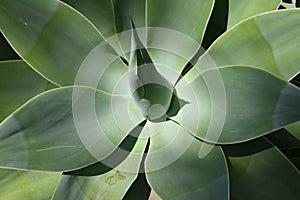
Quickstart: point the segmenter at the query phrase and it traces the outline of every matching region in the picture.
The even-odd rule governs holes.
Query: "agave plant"
[[[202,0],[66,0],[62,1],[52,0],[37,1],[33,0],[0,0],[0,30],[3,35],[0,68],[0,168],[0,199],[149,199],[300,199],[299,155],[300,141],[300,96],[299,83],[300,59],[298,51],[300,47],[300,10],[296,8],[278,10],[281,0],[230,0],[226,1]]]

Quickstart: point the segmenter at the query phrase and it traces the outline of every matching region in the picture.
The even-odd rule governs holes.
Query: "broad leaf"
[[[65,87],[67,88],[54,89],[40,95],[28,102],[12,115],[0,124],[0,166],[16,168],[52,171],[59,171],[77,169],[95,162],[102,159],[113,152],[130,131],[133,128],[143,120],[128,98],[123,96],[113,96],[106,93],[85,87]],[[124,105],[128,106],[128,102],[130,105],[127,111]]]
[[[299,186],[300,175],[296,168],[281,154],[279,150],[263,138],[262,138],[245,143],[227,146],[224,147],[225,152],[229,159],[230,190],[232,199],[276,199],[280,200],[283,199],[298,199],[300,195],[300,184]]]
[[[2,0],[0,3],[0,29],[9,42],[22,58],[34,68],[48,78],[59,85],[72,85],[74,81],[77,72],[82,62],[92,49],[103,40],[96,28],[80,14],[60,1],[52,0],[43,1],[27,0]]]
[[[132,129],[128,135],[114,151],[108,156],[102,160],[85,167],[81,169],[76,170],[63,173],[66,175],[87,176],[93,176],[103,174],[111,170],[116,167],[128,157],[136,144],[138,142],[138,138],[146,122],[147,121],[143,121],[137,126],[133,129]]]
[[[18,60],[20,61],[4,61],[0,62],[0,97],[1,95],[0,102],[0,122],[27,101],[36,95],[44,91],[56,87],[50,83],[38,74],[31,69],[25,62]]]
[[[228,31],[213,43],[204,56],[201,57],[194,70],[201,71],[213,68],[216,66],[235,65],[248,65],[263,69],[272,73],[286,80],[288,80],[295,76],[300,70],[299,64],[300,58],[298,55],[298,50],[300,47],[300,38],[298,36],[300,32],[300,9],[294,9],[292,10],[283,10],[270,12],[253,17],[239,24]],[[197,72],[190,72],[195,74]]]
[[[175,70],[175,74],[172,78],[176,80],[184,67],[195,54],[200,46],[207,24],[213,8],[214,0],[188,0],[190,1],[172,0],[148,0],[146,3],[146,27],[157,27],[161,29],[149,28],[147,31],[147,38],[146,45],[148,48],[149,53],[155,63],[163,65],[164,66],[160,66],[162,72],[164,68],[171,69],[164,74],[170,74],[170,71]],[[169,81],[174,82],[169,79]]]
[[[207,145],[194,138],[184,129],[174,122],[169,122],[155,135],[151,136],[150,145],[145,165],[147,179],[152,189],[163,199],[228,199],[229,195],[228,176],[226,162],[225,158],[220,147],[212,147],[210,152],[206,157],[202,158],[199,157],[199,152],[202,147]]]
[[[60,200],[63,199],[71,199],[69,200],[78,199],[122,199],[126,192],[129,188],[136,178],[139,171],[139,166],[142,159],[143,155],[147,142],[148,138],[139,138],[135,146],[128,157],[118,166],[114,169],[104,174],[96,176],[90,177],[74,176],[64,175],[60,183],[54,196],[54,199]]]
[[[47,172],[27,171],[23,171],[7,169],[0,169],[0,186],[1,188],[0,193],[1,199],[10,200],[23,199],[38,200],[45,199],[50,199],[54,193],[55,189],[59,182],[62,173]]]
[[[184,80],[180,81],[176,87],[179,96],[190,103],[183,107],[174,119],[195,135],[200,138],[207,141],[226,144],[240,142],[256,138],[300,120],[300,90],[296,87],[288,82],[282,80],[275,76],[260,69],[242,66],[227,66],[207,71],[194,78],[195,74],[187,74]]]
[[[256,0],[229,0],[229,8],[228,25],[227,27],[228,29],[245,19],[264,12],[275,10],[280,6],[281,0],[270,0],[266,1]]]

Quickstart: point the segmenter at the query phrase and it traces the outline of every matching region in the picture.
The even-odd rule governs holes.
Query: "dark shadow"
[[[116,150],[115,150],[106,158],[103,160],[109,160],[109,166],[107,166],[105,161],[99,161],[95,163],[77,170],[70,171],[66,172],[64,172],[64,175],[88,176],[94,176],[98,175],[103,174],[111,170],[118,165],[127,158],[131,151],[134,147],[143,128],[146,123],[146,120],[142,122],[133,129],[129,134],[121,143]]]

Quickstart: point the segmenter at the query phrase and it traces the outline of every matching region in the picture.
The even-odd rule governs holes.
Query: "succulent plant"
[[[78,0],[0,0],[0,30],[4,37],[1,41],[0,86],[0,199],[113,199],[300,199],[300,153],[300,94],[299,83],[300,59],[298,51],[300,47],[300,10],[296,8],[277,10],[282,2],[278,0],[227,0]],[[297,2],[293,1],[293,6],[282,5],[288,8],[297,6]]]

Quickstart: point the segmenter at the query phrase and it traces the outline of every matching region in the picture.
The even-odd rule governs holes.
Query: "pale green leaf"
[[[263,138],[259,139],[242,144],[233,145],[224,147],[226,155],[228,156],[229,160],[230,190],[232,199],[269,199],[280,200],[284,199],[295,200],[299,198],[300,194],[300,184],[299,186],[300,175],[296,168],[289,162],[279,150]]]
[[[150,145],[145,166],[147,179],[152,189],[163,199],[228,199],[229,197],[228,175],[225,157],[220,147],[214,146],[207,147],[204,143],[194,138],[184,129],[174,122],[169,122],[163,126],[163,128],[150,138]],[[200,148],[210,148],[210,152],[205,157],[201,158],[199,156]]]
[[[0,62],[0,97],[1,95],[0,102],[0,122],[27,101],[36,95],[47,90],[56,87],[45,79],[35,72],[23,61],[17,60],[19,61],[4,61]]]
[[[16,112],[5,120],[0,125],[0,166],[6,167],[52,171],[59,171],[77,169],[95,162],[102,159],[111,153],[134,127],[144,119],[134,109],[134,104],[125,96],[113,96],[106,93],[85,87],[65,87],[67,88],[54,89],[40,95],[29,101]]]
[[[298,50],[300,47],[300,39],[298,36],[300,33],[300,9],[293,9],[291,10],[283,10],[270,12],[253,17],[239,24],[228,31],[214,42],[205,55],[200,58],[193,71],[196,70],[201,71],[213,68],[217,66],[234,65],[248,65],[260,68],[270,72],[286,80],[293,78],[300,71]],[[197,74],[195,71],[191,73]]]
[[[7,169],[0,169],[0,199],[11,200],[23,199],[26,200],[49,200],[52,196],[55,189],[58,184],[61,177],[61,173],[47,172],[27,171],[23,171]]]
[[[0,3],[0,27],[1,31],[13,47],[24,60],[43,75],[59,85],[72,85],[74,81],[77,72],[82,62],[92,49],[96,46],[103,40],[97,29],[85,18],[80,14],[60,1],[52,0],[45,1],[25,0],[2,0]]]
[[[225,143],[235,143],[252,139],[266,134],[300,120],[300,90],[293,85],[263,70],[251,67],[241,66],[225,66],[216,69],[207,71],[192,79],[188,76],[180,82],[176,87],[179,97],[190,103],[181,108],[179,114],[174,119],[199,138],[212,142]]]
[[[280,6],[281,0],[270,0],[266,1],[256,0],[229,0],[228,24],[227,29],[228,27],[228,29],[245,19],[261,13],[270,11],[275,10]]]

